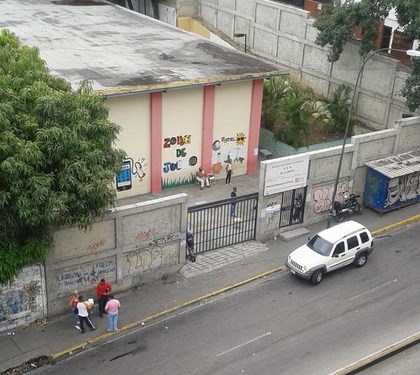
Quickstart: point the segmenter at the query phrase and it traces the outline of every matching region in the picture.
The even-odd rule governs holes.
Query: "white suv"
[[[324,274],[350,264],[361,267],[365,264],[373,249],[373,239],[371,234],[368,229],[359,223],[352,221],[348,221],[322,231],[313,236],[306,244],[293,251],[287,258],[286,265],[292,273],[311,281],[315,284],[320,284]]]

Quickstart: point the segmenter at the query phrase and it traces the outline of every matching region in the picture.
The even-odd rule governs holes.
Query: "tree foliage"
[[[319,15],[314,24],[319,31],[316,41],[318,45],[330,47],[329,60],[333,62],[339,59],[344,49],[345,44],[351,40],[355,29],[358,28],[361,32],[360,51],[361,55],[365,55],[373,50],[373,45],[380,19],[383,19],[387,17],[391,9],[395,9],[398,22],[401,28],[411,40],[420,39],[420,1],[416,0],[361,0],[359,3],[352,0],[347,0],[343,2],[340,0],[333,0],[326,10]],[[416,110],[420,105],[420,61],[413,59],[413,68],[411,74],[402,91],[402,95],[407,99],[406,105],[412,111]]]
[[[115,190],[111,183],[119,169],[125,153],[113,147],[120,127],[109,121],[107,109],[102,98],[92,94],[89,85],[85,82],[75,92],[64,79],[50,75],[44,62],[40,57],[37,49],[21,45],[18,39],[7,30],[2,30],[0,34],[0,284],[9,281],[24,265],[43,260],[50,245],[50,229],[61,225],[72,224],[84,228],[88,227],[96,217],[101,216],[115,199]]]

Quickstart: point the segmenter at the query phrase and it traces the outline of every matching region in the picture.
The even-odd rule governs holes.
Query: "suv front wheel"
[[[363,253],[357,256],[355,260],[355,266],[357,267],[361,267],[365,265],[368,259],[368,258],[367,254]]]
[[[323,272],[320,270],[318,270],[314,272],[311,277],[311,282],[316,285],[317,285],[322,281],[323,277]]]

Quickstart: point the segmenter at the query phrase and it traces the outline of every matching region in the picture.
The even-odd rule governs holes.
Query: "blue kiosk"
[[[365,163],[367,167],[367,172],[364,197],[364,203],[366,207],[369,207],[381,213],[385,212],[420,201],[420,148],[416,150]]]

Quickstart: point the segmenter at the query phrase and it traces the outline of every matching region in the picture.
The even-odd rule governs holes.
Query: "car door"
[[[326,265],[327,269],[328,272],[342,267],[347,264],[346,263],[346,244],[344,240],[335,244]]]
[[[346,264],[349,264],[353,262],[357,252],[361,247],[359,237],[360,236],[356,235],[356,234],[346,239],[347,247],[347,253],[345,257],[347,260]]]

